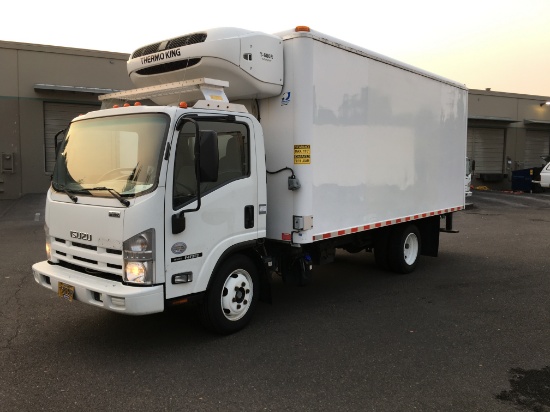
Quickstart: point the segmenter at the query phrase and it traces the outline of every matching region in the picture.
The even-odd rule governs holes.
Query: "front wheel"
[[[402,274],[410,273],[415,269],[421,249],[421,240],[419,231],[416,226],[411,224],[401,227],[396,227],[389,241],[389,263],[392,270],[397,273]]]
[[[201,316],[204,326],[217,333],[228,334],[235,332],[245,327],[251,319],[258,300],[258,279],[257,268],[251,260],[241,255],[235,255],[224,262],[214,274],[212,283],[201,306]]]

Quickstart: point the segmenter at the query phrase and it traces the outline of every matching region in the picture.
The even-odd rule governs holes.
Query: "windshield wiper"
[[[71,191],[64,186],[60,185],[57,189],[54,185],[54,188],[55,190],[60,191],[64,193],[75,203],[79,202],[78,201],[78,197],[71,193]]]
[[[114,189],[105,187],[95,187],[93,188],[84,188],[84,190],[91,191],[108,191],[114,197],[123,205],[127,207],[130,205],[130,202],[126,199],[123,198],[121,194]]]

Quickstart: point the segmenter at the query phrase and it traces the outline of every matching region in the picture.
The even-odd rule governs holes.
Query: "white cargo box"
[[[467,116],[467,90],[465,86],[406,65],[385,57],[315,32],[292,32],[279,33],[284,40],[284,83],[281,96],[260,100],[260,117],[264,132],[268,172],[291,166],[302,185],[298,191],[288,191],[286,183],[290,171],[268,176],[268,238],[305,243],[458,210],[464,208],[464,188]]]

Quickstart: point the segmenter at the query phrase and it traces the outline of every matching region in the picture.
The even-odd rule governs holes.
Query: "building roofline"
[[[525,119],[524,120],[524,124],[527,125],[535,125],[550,126],[550,121],[541,120]]]
[[[116,89],[100,88],[95,87],[75,86],[64,85],[46,84],[38,83],[34,85],[34,91],[53,91],[66,92],[87,93],[96,95],[100,95],[110,93],[118,92],[121,91]]]
[[[469,114],[468,119],[470,121],[484,121],[489,122],[508,123],[514,123],[519,121],[509,118],[504,118],[492,116],[470,116]]]
[[[469,95],[478,95],[491,96],[502,97],[517,98],[531,100],[550,101],[550,96],[534,95],[513,93],[505,92],[501,92],[489,90],[473,89],[469,89]]]
[[[116,52],[104,51],[58,46],[47,45],[0,40],[0,49],[8,49],[28,51],[62,54],[78,55],[91,57],[110,58],[123,60],[127,60],[131,54]]]

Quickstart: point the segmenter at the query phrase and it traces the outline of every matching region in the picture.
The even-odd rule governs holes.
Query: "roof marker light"
[[[296,32],[310,32],[310,28],[307,26],[296,26],[295,31]]]
[[[141,102],[137,101],[134,103],[134,106],[141,106]]]
[[[188,106],[186,102],[183,101],[179,103],[179,107],[182,108],[188,108]]]
[[[113,108],[119,108],[119,106],[120,105],[117,104],[113,105]]]
[[[124,103],[123,107],[124,105],[124,107],[128,107],[131,105],[128,103]]]

